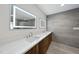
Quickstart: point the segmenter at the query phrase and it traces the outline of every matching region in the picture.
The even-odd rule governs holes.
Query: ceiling
[[[73,9],[78,8],[79,8],[79,4],[66,4],[62,5],[58,4],[38,4],[37,6],[47,15],[49,15],[61,12]]]

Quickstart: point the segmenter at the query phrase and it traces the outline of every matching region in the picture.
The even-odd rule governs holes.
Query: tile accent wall
[[[78,8],[71,10],[59,13],[51,15],[50,14],[47,18],[47,30],[50,31],[54,32],[56,38],[55,41],[69,45],[74,47],[78,47],[79,49],[79,30],[73,30],[73,27],[79,27],[79,8]]]

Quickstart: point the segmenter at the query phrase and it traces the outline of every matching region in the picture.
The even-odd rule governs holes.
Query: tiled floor
[[[52,42],[47,52],[47,54],[78,54],[79,52],[79,48],[76,48],[65,45],[60,43]]]

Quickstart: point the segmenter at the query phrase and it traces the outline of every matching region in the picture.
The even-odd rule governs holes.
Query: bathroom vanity
[[[45,54],[47,51],[49,46],[52,41],[52,32],[44,32],[46,33],[41,33],[37,35],[35,35],[32,37],[28,39],[24,38],[25,39],[14,40],[16,41],[9,42],[5,44],[0,46],[0,54]]]
[[[49,33],[46,37],[42,38],[42,40],[33,47],[27,52],[25,53],[30,54],[45,54],[47,51],[49,46],[52,41],[52,33]]]

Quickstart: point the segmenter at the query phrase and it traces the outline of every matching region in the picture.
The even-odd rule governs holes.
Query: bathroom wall
[[[44,29],[39,28],[40,26],[40,24],[39,19],[42,18],[44,20],[46,20],[46,18],[45,14],[40,11],[38,7],[37,9],[37,6],[32,4],[24,4],[20,5],[22,4],[16,5],[19,7],[25,10],[26,11],[27,11],[33,14],[38,18],[36,18],[37,24],[37,28],[33,29],[10,29],[10,10],[11,12],[10,7],[12,5],[6,4],[0,4],[0,45],[3,45],[4,43],[8,43],[13,41],[23,39],[24,37],[25,36],[29,34],[29,32],[37,33],[38,32],[46,30]]]
[[[54,32],[56,38],[55,41],[58,42],[66,44],[74,47],[78,47],[79,49],[79,30],[73,30],[73,27],[79,27],[79,8],[75,9],[63,12],[55,14],[49,15],[47,19],[47,23],[48,27],[47,25],[48,29],[47,27],[48,31],[50,31]]]

